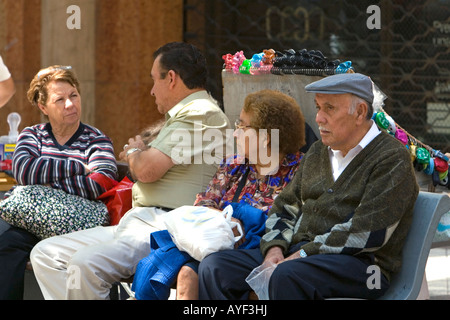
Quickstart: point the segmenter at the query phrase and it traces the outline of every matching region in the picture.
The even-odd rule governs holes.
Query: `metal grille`
[[[431,0],[425,1],[403,0],[365,1],[347,0],[335,1],[313,0],[185,0],[185,21],[184,40],[196,45],[205,52],[210,70],[210,91],[221,103],[222,99],[221,71],[223,64],[222,55],[242,50],[247,58],[266,49],[272,48],[281,51],[292,48],[298,50],[305,48],[309,50],[320,50],[330,60],[351,61],[355,71],[369,75],[389,97],[385,102],[385,109],[398,124],[423,143],[445,152],[450,152],[450,0]],[[368,11],[369,5],[376,5],[380,10],[380,26],[376,28],[374,11]]]

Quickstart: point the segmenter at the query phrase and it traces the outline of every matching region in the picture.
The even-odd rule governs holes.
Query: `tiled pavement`
[[[430,300],[450,300],[450,247],[443,247],[439,248],[433,248],[430,252],[426,268],[426,279],[427,277],[429,296]]]

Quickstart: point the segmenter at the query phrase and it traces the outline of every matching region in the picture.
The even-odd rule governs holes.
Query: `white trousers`
[[[162,217],[165,212],[159,208],[147,207],[138,207],[130,210],[124,215],[117,226],[99,227],[44,239],[33,248],[30,257],[35,276],[45,299],[109,299],[109,294],[112,284],[133,275],[139,261],[147,256],[150,252],[150,234],[155,231],[166,229]]]

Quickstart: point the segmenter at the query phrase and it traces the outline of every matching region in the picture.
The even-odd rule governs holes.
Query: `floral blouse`
[[[295,154],[288,154],[283,160],[277,172],[272,175],[268,175],[258,178],[254,165],[243,163],[237,155],[234,155],[222,162],[213,178],[210,182],[205,192],[198,193],[194,205],[199,206],[207,206],[219,209],[223,209],[232,202],[239,183],[249,168],[248,178],[239,196],[239,202],[245,202],[261,210],[267,214],[275,198],[281,191],[292,179],[299,166],[303,153],[298,152]]]

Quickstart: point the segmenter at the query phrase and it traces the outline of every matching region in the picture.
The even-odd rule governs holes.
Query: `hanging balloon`
[[[448,170],[444,172],[440,172],[439,175],[439,180],[440,178],[439,184],[443,186],[446,186],[448,183],[448,178],[449,180],[448,174]]]
[[[402,129],[398,128],[397,128],[395,132],[395,138],[396,138],[405,145],[407,145],[408,141],[408,138],[406,134]]]
[[[397,129],[395,123],[395,122],[391,116],[387,115],[386,118],[389,124],[389,127],[388,125],[387,130],[391,133],[395,135]]]
[[[435,169],[435,165],[434,165],[435,163],[433,158],[431,158],[428,164],[424,169],[423,172],[428,175],[432,175]]]
[[[413,162],[416,158],[416,152],[417,146],[413,144],[410,144],[409,148],[411,157],[411,161]]]
[[[435,161],[435,170],[439,172],[443,172],[447,171],[449,167],[448,162],[438,157],[436,157],[434,163]]]
[[[441,181],[447,177],[448,175],[448,170],[447,170],[443,172],[439,172],[439,178]]]
[[[422,147],[416,149],[416,158],[418,163],[423,164],[428,164],[430,161],[430,154],[427,149],[426,149]]]
[[[385,114],[382,112],[377,112],[376,116],[375,117],[375,121],[379,127],[385,130],[389,127],[389,122],[386,118]]]

